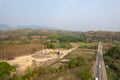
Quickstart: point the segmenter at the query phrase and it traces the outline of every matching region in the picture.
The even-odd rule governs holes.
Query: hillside
[[[34,60],[33,60],[28,56],[31,55],[36,55],[36,52],[40,52],[40,56],[38,54],[36,58],[36,60],[38,56],[40,57],[37,59],[41,59],[41,60],[52,55],[52,59],[54,58],[58,58],[59,56],[56,54],[55,54],[58,50],[62,51],[62,54],[60,55],[61,57],[64,53],[65,54],[62,50],[66,50],[68,51],[73,48],[78,47],[75,51],[70,52],[70,54],[65,56],[63,59],[63,61],[67,59],[70,62],[64,63],[63,63],[60,61],[59,60],[53,63],[51,63],[49,67],[43,67],[45,68],[40,67],[36,68],[28,67],[25,71],[25,73],[23,76],[19,76],[17,73],[15,76],[11,77],[11,80],[23,79],[34,80],[34,79],[41,80],[39,79],[46,80],[46,78],[48,78],[52,80],[56,80],[57,79],[62,78],[66,80],[75,80],[73,79],[80,80],[80,79],[87,80],[91,80],[92,78],[95,60],[95,55],[96,57],[98,42],[101,40],[103,42],[104,50],[103,52],[109,49],[109,47],[113,46],[114,43],[117,44],[120,42],[120,32],[97,31],[81,32],[70,31],[52,30],[40,29],[42,30],[24,29],[18,29],[16,30],[0,31],[0,60],[3,61],[1,60],[13,61],[17,69],[20,68],[22,69],[25,66],[21,66],[23,62],[19,62],[20,61],[29,61],[28,64],[32,66],[34,64],[41,64],[41,62],[39,63]],[[54,50],[41,56],[41,50],[44,50]],[[50,60],[49,58],[44,62],[42,62],[43,66],[55,60]],[[58,68],[56,68],[56,65],[58,65]],[[15,61],[18,59],[18,62]],[[17,57],[21,57],[20,59]],[[27,56],[29,57],[25,57],[25,56]],[[117,75],[116,73],[115,77]],[[68,75],[66,76],[63,75]],[[89,68],[88,66],[89,64]]]
[[[23,29],[27,28],[34,29],[47,29],[52,30],[54,28],[42,26],[30,25],[22,25],[20,26],[16,26],[15,30],[16,29]]]
[[[0,24],[0,30],[11,30],[14,29],[10,26],[5,24]]]
[[[21,25],[13,27],[5,24],[0,24],[0,30],[2,31],[11,30],[22,29],[26,29],[27,28],[37,30],[38,29],[42,29],[55,30],[54,28],[50,27],[41,26],[31,25]]]
[[[42,40],[38,37],[42,36],[41,37],[43,36],[44,37],[46,36],[47,39],[46,40],[50,39],[49,40],[57,41],[57,40],[61,42],[80,42],[78,41],[83,42],[96,42],[100,41],[107,42],[113,42],[120,41],[120,32],[116,32],[104,31],[94,31],[82,32],[68,31],[52,30],[43,30],[45,29],[40,30],[24,29],[16,29],[18,30],[4,31],[0,31],[0,42],[7,41],[32,41],[33,39],[33,38],[39,41]]]

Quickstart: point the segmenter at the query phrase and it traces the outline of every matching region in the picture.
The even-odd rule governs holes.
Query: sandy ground
[[[33,60],[37,62],[35,63],[39,63],[39,66],[44,65],[45,62],[47,61],[51,61],[51,63],[50,63],[51,65],[54,61],[51,60],[58,60],[59,58],[63,58],[65,56],[70,52],[73,50],[77,49],[75,48],[71,48],[73,49],[65,50],[59,50],[61,53],[63,55],[59,56],[56,54],[52,54],[49,52],[54,51],[50,49],[45,49],[44,52],[48,54],[43,54],[45,55],[41,54],[41,51],[38,51],[31,55],[24,56],[18,57],[17,56],[14,60],[6,61],[12,65],[16,65],[17,67],[17,71],[20,72],[24,72],[25,71],[27,67],[31,66],[33,64]],[[59,51],[57,50],[53,50],[55,51]]]

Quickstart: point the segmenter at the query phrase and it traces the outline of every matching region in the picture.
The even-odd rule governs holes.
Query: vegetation
[[[95,42],[93,41],[97,42],[96,41],[109,42],[115,42],[120,41],[120,35],[119,37],[120,33],[120,32],[116,32],[102,31],[88,31],[90,32],[86,32],[85,34],[87,38],[87,42]]]
[[[34,39],[33,36],[43,36],[47,36],[46,38],[54,41],[58,40],[60,42],[96,42],[100,41],[105,42],[119,42],[120,40],[120,32],[115,32],[101,31],[97,31],[81,32],[65,31],[45,30],[40,30],[24,29],[17,29],[19,30],[4,31],[0,31],[0,42],[8,41],[12,41],[27,42],[33,42],[40,43],[40,41],[42,41],[41,39],[43,38],[41,37],[38,38],[38,37],[36,39],[34,42],[35,37]],[[36,41],[37,39],[37,42]]]
[[[10,73],[15,71],[16,70],[15,66],[12,66],[6,62],[0,62],[0,80],[8,80],[9,78]]]
[[[48,80],[46,79],[53,80],[59,80],[59,78],[64,77],[65,79],[66,80],[75,80],[73,79],[80,80],[92,80],[92,74],[91,67],[92,67],[95,55],[94,55],[86,52],[89,50],[85,50],[85,53],[83,53],[84,51],[81,53],[83,54],[82,56],[80,52],[80,54],[76,55],[79,50],[82,50],[80,48],[70,53],[70,55],[68,55],[64,58],[66,59],[70,59],[71,60],[67,63],[63,63],[65,64],[61,65],[57,68],[53,67],[49,67],[51,66],[44,68],[46,67],[35,67],[37,68],[28,67],[25,72],[24,75],[21,76],[17,75],[13,76],[10,80]],[[60,62],[59,60],[57,63],[54,64],[56,64]],[[91,53],[91,50],[90,51]]]
[[[80,75],[81,79],[84,80],[91,80],[92,78],[92,76],[90,72],[86,71],[80,71],[79,70],[78,75]]]
[[[120,47],[116,46],[112,47],[111,48],[107,50],[106,54],[104,55],[105,63],[108,67],[107,68],[108,79],[111,80],[119,80],[120,78]]]
[[[87,62],[85,58],[78,56],[80,57],[74,58],[72,58],[69,62],[68,64],[69,68],[73,68],[82,66],[86,64],[86,62]]]
[[[84,37],[80,37],[79,35],[79,37],[75,36],[61,36],[57,38],[59,39],[58,40],[61,42],[78,42],[78,41],[82,42],[86,39]]]
[[[63,59],[65,59],[71,60],[67,63],[63,63],[57,68],[51,67],[41,68],[43,67],[33,68],[29,67],[25,72],[25,74],[20,76],[21,75],[15,75],[12,77],[8,75],[15,70],[15,67],[10,65],[9,64],[4,62],[0,62],[0,80],[8,80],[6,79],[15,80],[48,80],[46,79],[52,80],[56,80],[56,78],[59,80],[58,78],[61,77],[66,79],[67,80],[75,80],[73,79],[80,80],[91,80],[93,71],[92,72],[91,68],[95,60],[96,52],[97,51],[98,41],[106,42],[110,42],[109,43],[105,43],[103,44],[104,48],[104,52],[106,52],[105,56],[104,54],[105,64],[108,65],[108,69],[107,67],[108,76],[109,80],[118,80],[120,77],[120,52],[119,44],[120,40],[120,32],[116,32],[98,31],[80,32],[68,31],[42,30],[22,29],[17,29],[19,30],[4,31],[0,31],[0,60],[9,60],[14,59],[14,57],[25,55],[33,54],[36,51],[43,49],[43,47],[44,45],[44,48],[48,48],[52,49],[61,48],[69,49],[73,47],[71,43],[76,42],[79,46],[80,47],[76,50],[72,52]],[[113,48],[113,42],[114,43],[119,46],[114,46]],[[59,60],[57,63],[61,63]],[[109,47],[112,47],[112,48],[109,49]]]
[[[98,43],[93,42],[95,43],[82,43],[81,41],[79,48],[83,48],[92,49],[97,49],[98,47]]]
[[[65,43],[61,42],[63,43],[49,43],[47,44],[47,48],[53,49],[58,48],[64,48],[68,49],[72,48],[72,45],[69,43]]]
[[[2,44],[4,43],[0,44],[0,59],[9,60],[14,59],[14,57],[25,55],[31,54],[34,53],[34,52],[42,49],[42,45],[40,44],[4,44],[6,43]]]
[[[74,58],[70,60],[69,64],[69,68],[75,68],[76,67],[78,62],[76,58]]]

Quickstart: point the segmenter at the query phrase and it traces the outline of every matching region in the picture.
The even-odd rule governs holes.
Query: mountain
[[[25,25],[21,26],[17,26],[16,29],[22,29],[26,28],[37,29],[52,29],[53,31],[53,28],[49,27],[41,26],[29,25]]]
[[[14,29],[10,26],[5,24],[0,24],[0,30],[11,30]]]
[[[0,24],[0,30],[10,30],[19,29],[23,29],[28,28],[36,30],[37,29],[41,29],[54,30],[59,30],[51,27],[40,26],[32,25],[22,25],[14,27],[9,26],[9,25],[4,24]]]

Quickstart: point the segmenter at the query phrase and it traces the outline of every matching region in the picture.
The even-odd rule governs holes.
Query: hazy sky
[[[109,30],[120,31],[120,0],[0,0],[0,24],[6,24],[11,26],[24,25],[37,25],[50,27],[61,28],[71,30],[83,31],[90,30]]]

